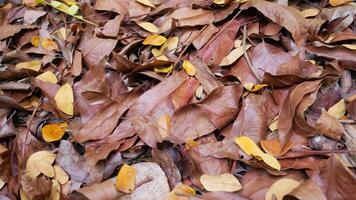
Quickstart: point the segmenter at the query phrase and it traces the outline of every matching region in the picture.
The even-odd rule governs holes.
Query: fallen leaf
[[[56,94],[54,98],[56,103],[59,110],[69,115],[73,115],[74,111],[73,112],[74,108],[73,102],[74,102],[73,92],[72,88],[70,84],[67,83],[60,87]]]
[[[197,71],[195,66],[188,60],[184,60],[182,66],[186,73],[190,76],[194,76],[196,74],[196,70]]]
[[[161,136],[163,139],[169,135],[170,118],[170,115],[166,114],[161,115],[158,119],[158,123],[157,123],[159,134],[160,132]]]
[[[201,183],[207,191],[218,192],[218,191],[227,192],[235,192],[240,190],[241,188],[242,190],[242,186],[236,177],[231,174],[225,173],[226,174],[215,175],[217,176],[211,175],[209,175],[205,174],[200,177],[200,181]]]
[[[0,190],[4,187],[6,183],[1,179],[0,180]]]
[[[49,199],[52,200],[59,200],[61,199],[60,195],[61,197],[60,193],[61,195],[60,191],[61,193],[61,187],[57,180],[52,180],[52,187]]]
[[[277,159],[270,155],[263,152],[262,151],[254,142],[253,140],[246,136],[240,136],[235,139],[236,144],[240,145],[239,146],[246,154],[254,156],[258,159],[259,159],[263,160],[266,164],[275,169],[279,171],[281,168],[281,167]]]
[[[145,30],[152,33],[157,33],[159,32],[159,28],[157,26],[152,23],[148,22],[137,22],[138,25]]]
[[[187,185],[183,184],[177,184],[173,190],[169,193],[169,200],[187,200],[187,196],[192,196],[196,195],[196,193],[194,189]]]
[[[63,185],[67,183],[69,179],[69,177],[67,173],[58,165],[54,165],[55,175],[54,179],[58,181],[59,183]]]
[[[155,5],[149,0],[136,0],[136,2],[138,2],[142,4],[150,7],[155,8]]]
[[[282,200],[284,196],[291,192],[300,185],[300,182],[297,181],[293,179],[280,179],[273,183],[273,184],[268,190],[266,193],[265,199],[268,200]]]
[[[117,177],[116,178],[116,189],[121,192],[126,193],[131,193],[133,190],[134,192],[136,181],[136,173],[137,173],[135,168],[129,165],[125,164],[124,164],[118,173]]]
[[[327,110],[328,114],[336,118],[336,119],[340,119],[340,117],[344,116],[346,112],[346,106],[345,101],[346,100],[342,99],[334,105]]]
[[[276,116],[273,120],[271,124],[270,123],[269,128],[272,132],[273,131],[277,130],[278,126],[278,116]]]
[[[313,17],[319,14],[320,10],[316,8],[310,8],[306,9],[301,12],[304,17],[305,18],[309,17]]]
[[[155,48],[152,48],[151,52],[155,57],[158,61],[159,60],[168,61],[169,59],[164,54],[163,55],[161,51]]]
[[[225,57],[223,59],[219,65],[221,66],[225,66],[230,65],[239,59],[244,53],[244,51],[243,46],[238,46],[237,48],[235,44],[235,49],[234,49]],[[246,46],[246,50],[247,50],[253,45],[248,44]]]
[[[42,127],[42,135],[43,139],[47,142],[52,142],[60,140],[63,136],[67,128],[68,124],[64,122],[62,123],[57,123],[47,124]]]
[[[171,54],[175,52],[178,46],[179,42],[179,38],[176,36],[172,37],[169,37],[165,43],[161,46],[160,51],[163,52],[171,53]]]
[[[255,92],[264,88],[268,86],[267,84],[259,84],[249,83],[245,83],[244,86],[245,89],[251,92]]]
[[[48,71],[45,72],[37,76],[36,79],[46,82],[47,82],[51,83],[56,84],[58,81],[57,77],[52,73],[54,72]]]
[[[147,45],[160,46],[166,42],[167,40],[164,36],[158,35],[151,35],[147,37],[146,37],[144,41],[143,42],[144,45]]]
[[[166,74],[172,71],[173,69],[173,65],[168,66],[170,67],[157,68],[157,67],[154,68],[154,72],[159,73],[166,73]]]
[[[47,151],[39,151],[32,154],[31,155],[28,159],[26,165],[26,172],[27,176],[33,179],[34,179],[39,175],[42,173],[49,177],[53,177],[55,176],[55,172],[53,166],[52,168],[52,164],[56,158],[56,156],[54,153]]]
[[[41,68],[41,62],[38,60],[34,60],[32,61],[24,62],[16,64],[16,69],[27,69],[31,70],[36,71],[38,72]]]
[[[342,5],[353,1],[351,0],[329,0],[330,5],[334,6],[334,7]]]

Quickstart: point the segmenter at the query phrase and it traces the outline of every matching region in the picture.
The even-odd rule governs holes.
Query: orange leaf
[[[124,193],[130,193],[135,189],[136,179],[136,169],[130,165],[124,164],[120,170],[117,176],[116,181],[116,189]]]
[[[67,123],[54,123],[52,124],[47,124],[43,126],[42,131],[42,135],[43,139],[47,142],[51,142],[60,140],[64,134],[67,127],[68,126]]]

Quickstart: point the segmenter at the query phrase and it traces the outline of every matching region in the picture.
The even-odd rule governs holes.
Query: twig
[[[247,36],[246,29],[247,25],[244,25],[243,30],[243,48],[244,56],[252,72],[258,81],[261,81],[262,80],[258,75],[254,68],[253,67],[249,58],[246,51],[246,42]]]
[[[25,135],[25,139],[22,146],[22,157],[24,156],[25,152],[25,146],[28,144],[26,144],[27,142],[28,134],[30,131],[30,127],[32,123],[34,117],[40,104],[37,104],[34,109],[31,115],[28,126],[27,127]]]

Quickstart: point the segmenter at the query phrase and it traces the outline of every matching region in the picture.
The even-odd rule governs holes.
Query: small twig
[[[12,118],[16,113],[16,109],[5,122],[4,125],[3,124],[0,128],[0,132],[4,126],[5,128],[5,126]]]
[[[136,182],[135,188],[137,188],[143,185],[144,184],[145,184],[153,180],[153,178],[152,177],[148,177],[146,176],[145,178],[137,183]]]
[[[246,43],[247,35],[246,31],[247,33],[246,29],[247,25],[244,25],[243,30],[243,48],[244,56],[252,72],[258,81],[261,81],[262,80],[258,75],[254,68],[253,67],[249,58],[246,51]]]
[[[28,126],[27,127],[25,135],[25,139],[22,146],[22,157],[24,156],[25,152],[25,147],[27,144],[28,133],[30,132],[30,128],[34,117],[40,104],[37,104],[34,109],[31,115]]]
[[[31,86],[31,84],[25,83],[23,83],[11,81],[12,82],[8,82],[6,83],[0,84],[0,89],[3,90],[11,90],[22,91],[26,91],[30,90]]]

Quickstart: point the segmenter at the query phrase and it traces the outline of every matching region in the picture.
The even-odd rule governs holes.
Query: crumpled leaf
[[[64,123],[57,123],[47,124],[42,127],[42,135],[43,139],[47,142],[51,142],[60,140],[64,134],[68,125],[69,124],[62,122]]]
[[[116,178],[116,189],[121,192],[126,193],[130,193],[135,189],[136,179],[136,173],[137,173],[135,168],[127,164],[124,164],[118,173],[118,174]]]
[[[74,113],[74,104],[73,106],[74,101],[73,92],[72,88],[70,84],[67,83],[62,86],[59,89],[56,94],[54,98],[57,106],[59,110],[69,115],[73,115]]]
[[[273,183],[273,184],[268,190],[266,193],[266,200],[282,200],[284,196],[291,192],[293,189],[297,188],[300,184],[301,183],[293,179],[280,179]]]
[[[160,46],[168,40],[163,36],[159,35],[149,35],[151,36],[146,37],[144,41],[143,42],[144,45],[147,45]]]
[[[239,191],[242,187],[237,178],[231,174],[225,173],[226,174],[215,175],[217,176],[205,174],[200,177],[200,181],[201,183],[207,191],[218,192],[218,191],[227,192],[234,192]]]
[[[41,69],[41,62],[38,60],[34,60],[32,61],[24,62],[16,64],[16,69],[29,69],[34,71],[38,71],[37,72]]]
[[[240,136],[235,139],[236,144],[240,145],[239,146],[246,154],[254,156],[258,159],[262,160],[268,165],[273,168],[280,171],[281,167],[277,159],[276,159],[272,156],[263,152],[249,137],[245,136]]]
[[[53,167],[52,164],[56,158],[56,156],[54,153],[47,151],[39,151],[32,154],[31,155],[28,159],[26,165],[26,175],[31,178],[34,179],[42,173],[47,176],[49,177],[53,177],[55,176],[55,172]]]

